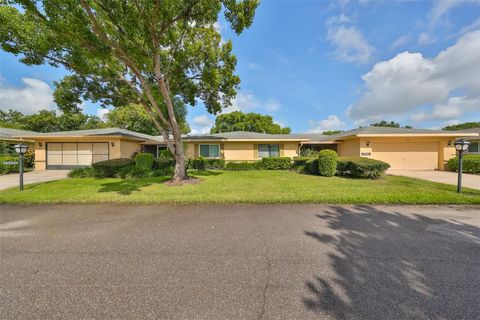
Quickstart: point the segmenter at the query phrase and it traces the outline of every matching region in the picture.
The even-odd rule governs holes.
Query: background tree
[[[234,73],[236,62],[231,41],[222,42],[220,34],[214,26],[222,9],[225,17],[238,35],[252,23],[258,0],[142,0],[13,0],[0,7],[0,42],[3,50],[21,56],[20,61],[29,65],[48,63],[54,66],[63,66],[72,73],[57,85],[58,96],[54,96],[58,104],[76,97],[116,107],[133,103],[142,105],[151,117],[165,139],[168,148],[174,156],[176,162],[173,180],[180,181],[186,178],[185,159],[180,128],[174,112],[173,98],[177,97],[185,103],[193,106],[201,99],[209,112],[214,114],[230,104],[240,80]],[[169,134],[173,135],[173,140],[169,140]],[[68,99],[61,98],[70,95]]]
[[[458,125],[453,125],[442,128],[442,130],[451,131],[455,131],[468,129],[475,128],[480,128],[480,122],[465,122],[467,123],[456,124]]]
[[[256,113],[243,113],[239,111],[235,111],[230,113],[218,115],[215,120],[215,124],[211,129],[211,133],[216,133],[238,131],[244,131],[264,133],[275,134],[286,134],[290,133],[291,129],[287,127],[282,128],[279,124],[274,123],[272,117],[267,115],[263,115]]]
[[[399,123],[392,121],[388,122],[384,120],[381,121],[376,123],[371,124],[371,126],[380,127],[388,127],[399,128],[401,127]],[[412,128],[412,126],[408,125],[407,125],[403,127],[406,128]]]
[[[136,104],[133,104],[115,108],[106,114],[107,121],[105,126],[112,127],[116,127],[151,135],[160,135],[160,130],[155,125],[151,117],[145,110],[143,106]],[[186,134],[190,132],[190,128],[186,120],[187,109],[181,100],[177,99],[174,101],[175,111],[181,133]]]
[[[325,131],[321,134],[326,135],[331,135],[338,134],[344,132],[343,130],[332,130],[328,131]]]

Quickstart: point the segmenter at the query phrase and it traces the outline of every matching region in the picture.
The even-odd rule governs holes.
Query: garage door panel
[[[65,154],[76,155],[77,153],[77,143],[63,143],[62,146],[62,152],[65,156]]]
[[[93,144],[91,143],[78,143],[78,154],[81,155],[92,155],[93,151]]]
[[[94,143],[93,146],[93,154],[99,154],[108,155],[108,143]]]
[[[374,142],[372,149],[372,158],[389,163],[392,169],[405,170],[434,170],[438,169],[438,146],[437,142]]]
[[[108,155],[93,155],[92,163],[95,163],[101,161],[108,160]]]

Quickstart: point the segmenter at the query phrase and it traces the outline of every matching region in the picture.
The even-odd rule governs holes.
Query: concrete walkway
[[[57,180],[67,178],[67,173],[68,175],[69,170],[48,170],[46,171],[34,171],[28,172],[24,174],[24,184],[29,184]],[[0,190],[7,189],[13,187],[19,186],[19,174],[9,174],[5,175],[0,175]]]
[[[446,184],[457,185],[457,172],[439,171],[418,171],[396,170],[388,170],[387,173],[391,175],[403,176],[415,178],[422,179],[434,182],[444,183]],[[474,189],[480,189],[480,176],[471,174],[463,174],[463,179],[462,186]]]

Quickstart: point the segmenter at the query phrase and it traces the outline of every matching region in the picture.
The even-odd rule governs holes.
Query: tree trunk
[[[184,154],[183,149],[183,145],[177,146],[179,145],[175,145],[175,163],[174,174],[172,180],[174,182],[180,182],[184,180],[188,179],[187,173],[186,170],[186,163]]]

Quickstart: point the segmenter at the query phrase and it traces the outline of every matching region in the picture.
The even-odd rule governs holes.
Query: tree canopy
[[[392,121],[388,122],[384,120],[381,121],[376,123],[371,124],[371,126],[380,127],[388,127],[399,128],[401,127],[399,123]],[[403,127],[406,128],[412,128],[412,126],[407,125]]]
[[[0,7],[0,44],[3,50],[19,56],[21,62],[29,65],[48,64],[65,67],[71,73],[56,85],[55,100],[60,108],[73,110],[81,99],[115,107],[136,104],[142,105],[166,140],[168,148],[176,158],[174,180],[179,181],[186,178],[185,159],[180,129],[174,111],[173,98],[177,97],[186,104],[194,106],[201,100],[208,111],[215,114],[231,104],[240,80],[235,74],[236,58],[232,53],[232,41],[221,41],[221,37],[214,25],[222,12],[234,31],[239,34],[252,23],[258,0],[121,0],[12,0]],[[169,134],[174,137],[170,141]]]
[[[464,123],[459,123],[461,124],[447,126],[443,128],[442,129],[442,130],[451,131],[455,131],[468,129],[475,128],[480,128],[480,122],[466,122]]]
[[[282,127],[278,124],[274,122],[272,117],[268,115],[263,115],[256,113],[244,113],[239,111],[235,111],[230,113],[218,115],[215,120],[215,124],[211,129],[211,133],[216,133],[238,131],[246,131],[262,133],[277,134],[286,134],[290,133],[291,129],[287,127]]]

